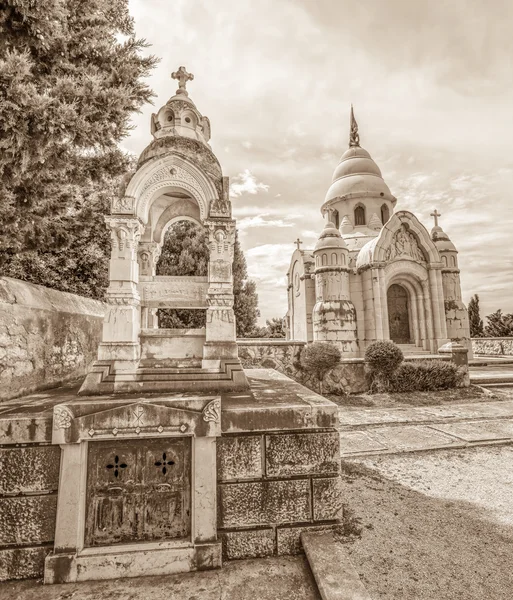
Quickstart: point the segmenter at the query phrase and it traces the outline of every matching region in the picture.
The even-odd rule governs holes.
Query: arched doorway
[[[409,315],[409,302],[408,293],[405,288],[397,284],[392,284],[389,288],[387,294],[388,315],[389,323],[390,339],[395,342],[401,344],[406,344],[411,342]]]

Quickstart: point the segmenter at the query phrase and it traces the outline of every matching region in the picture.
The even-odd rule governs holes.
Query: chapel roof
[[[354,117],[353,109],[351,106],[351,114],[349,148],[343,154],[334,172],[331,184],[325,198],[325,203],[336,198],[353,197],[360,196],[364,197],[368,196],[381,197],[396,202],[383,178],[380,169],[370,155],[368,151],[361,147],[358,131],[358,126]]]

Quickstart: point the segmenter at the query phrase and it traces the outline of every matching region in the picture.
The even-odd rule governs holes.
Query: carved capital
[[[156,267],[161,253],[161,246],[156,242],[140,242],[138,246],[137,254],[140,271],[140,275],[155,275],[156,271]]]
[[[231,203],[229,197],[229,177],[222,177],[222,184],[221,193],[219,197],[212,200],[210,204],[210,217],[227,217],[231,218]]]
[[[105,222],[111,231],[111,235],[112,247],[115,257],[126,257],[127,253],[132,253],[136,248],[144,228],[141,222],[137,218],[110,216],[105,216]]]

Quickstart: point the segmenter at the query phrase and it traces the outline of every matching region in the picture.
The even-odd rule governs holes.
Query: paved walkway
[[[471,383],[480,384],[507,383],[513,384],[513,364],[503,364],[489,363],[485,366],[481,365],[471,365],[469,371]]]
[[[484,444],[513,443],[513,400],[505,400],[475,403],[440,406],[390,408],[386,409],[341,407],[339,413],[341,444],[341,457],[375,454],[387,454],[447,448],[459,448]]]

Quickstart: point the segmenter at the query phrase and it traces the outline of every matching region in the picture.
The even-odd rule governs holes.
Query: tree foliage
[[[495,312],[487,316],[486,315],[487,323],[484,332],[487,337],[513,337],[513,314],[503,314],[500,308]]]
[[[484,328],[483,321],[480,317],[479,296],[476,294],[472,296],[468,304],[468,312],[470,331],[470,337],[482,337],[484,334]]]
[[[25,0],[5,0],[0,13],[0,221],[3,227],[0,242],[0,271],[4,274],[95,297],[101,297],[105,286],[110,244],[102,217],[117,189],[119,179],[131,166],[131,158],[119,148],[119,142],[130,132],[130,117],[154,96],[144,79],[158,62],[153,56],[144,57],[141,53],[147,42],[135,38],[133,21],[128,13],[128,0],[47,0],[40,2]]]
[[[283,320],[282,318],[272,318],[266,320],[266,325],[262,327],[256,327],[251,333],[249,337],[258,338],[284,338],[286,337]]]
[[[207,275],[209,251],[206,233],[204,229],[189,221],[179,221],[170,228],[165,236],[160,259],[157,268],[157,275],[177,275],[188,276],[195,275],[202,276]],[[257,319],[259,315],[255,282],[247,279],[248,275],[246,261],[237,238],[234,249],[233,275],[234,283],[234,310],[236,319],[237,337],[248,337],[255,328]],[[159,314],[159,326],[165,328],[196,328],[205,326],[205,311],[182,309],[178,310],[168,309],[160,309]]]

